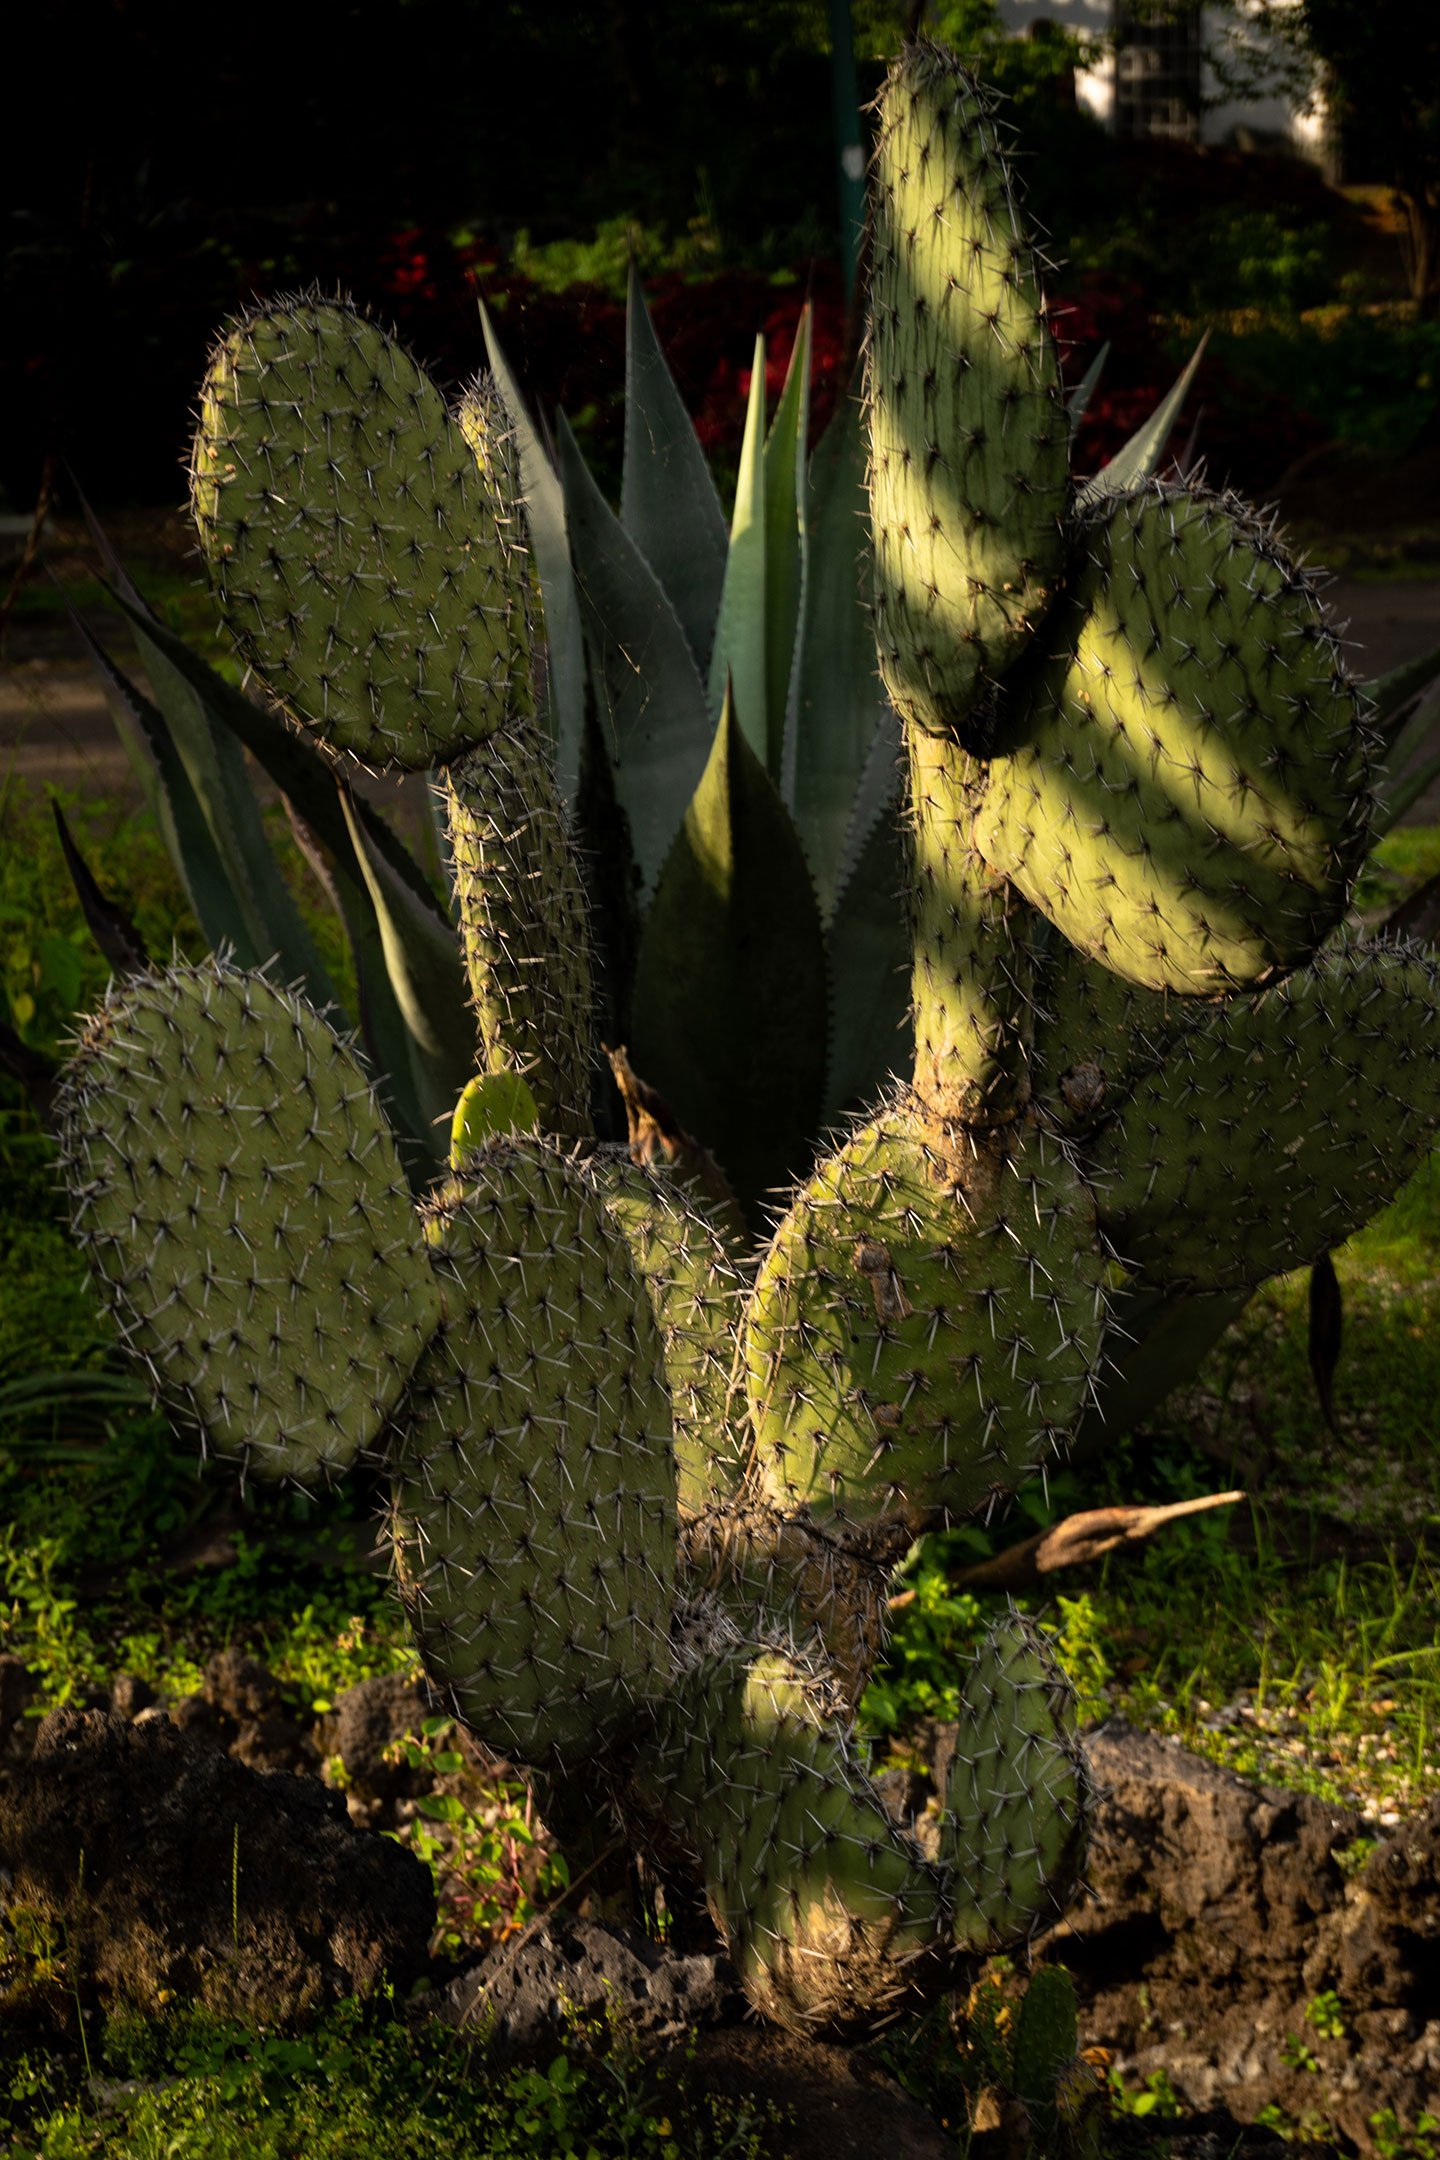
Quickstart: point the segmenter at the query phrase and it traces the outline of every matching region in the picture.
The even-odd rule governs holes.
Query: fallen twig
[[[1090,1563],[1120,1546],[1138,1543],[1172,1522],[1207,1510],[1236,1504],[1247,1496],[1236,1490],[1160,1506],[1116,1506],[1079,1512],[951,1578],[952,1586],[958,1589],[1016,1591],[1032,1588],[1046,1575],[1061,1569]],[[911,1589],[889,1599],[892,1614],[907,1607],[917,1594]]]

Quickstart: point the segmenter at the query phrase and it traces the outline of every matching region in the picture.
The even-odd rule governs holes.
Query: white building
[[[997,0],[1001,21],[1020,35],[1044,18],[1084,36],[1106,40],[1101,59],[1076,76],[1077,102],[1114,132],[1132,136],[1165,136],[1220,147],[1287,149],[1323,163],[1331,152],[1324,102],[1318,99],[1305,111],[1276,96],[1243,103],[1225,98],[1205,54],[1219,33],[1208,8],[1170,21],[1136,21],[1125,0]]]

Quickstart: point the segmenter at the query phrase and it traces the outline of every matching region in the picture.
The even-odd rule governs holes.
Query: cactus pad
[[[565,1138],[582,1138],[591,1131],[592,1042],[591,1035],[592,974],[588,918],[583,884],[546,741],[535,723],[518,720],[446,768],[444,788],[463,951],[487,1071],[516,1073],[527,1081],[546,1130]]]
[[[506,724],[518,693],[528,710],[528,648],[523,609],[524,567],[516,510],[499,489],[502,460],[486,475],[434,386],[397,342],[349,306],[306,301],[267,303],[237,323],[215,348],[204,385],[192,458],[192,508],[223,618],[239,650],[290,713],[333,749],[368,765],[416,769],[440,762]]]
[[[947,1956],[943,1878],[891,1819],[833,1719],[824,1684],[783,1648],[737,1647],[699,1659],[655,1710],[653,1734],[640,1756],[639,1802],[661,1810],[659,1843],[686,1848],[702,1874],[709,1901],[753,2006],[782,2025],[851,2035],[872,2031],[910,2006],[926,1975],[943,1977]]]
[[[1085,1757],[1073,1733],[1073,1693],[1039,1630],[1014,1610],[989,1632],[963,1684],[957,1749],[948,1776],[940,1855],[956,1869],[955,1941],[978,1954],[1013,1945],[1059,1917],[1077,1882],[1084,1859],[1091,1809],[1091,1785]]]
[[[1121,1257],[1149,1282],[1209,1290],[1242,1289],[1317,1258],[1356,1230],[1390,1199],[1426,1153],[1440,1119],[1440,963],[1428,952],[1342,943],[1264,994],[1206,1008],[1093,1144],[1095,1177],[1102,1222]]]
[[[1104,1318],[1105,1269],[1088,1194],[1061,1148],[1031,1126],[986,1136],[934,1120],[913,1097],[901,1097],[824,1163],[794,1203],[761,1264],[747,1325],[745,1352],[760,1487],[780,1507],[806,1502],[817,1515],[864,1523],[887,1516],[919,1530],[971,1512],[1045,1462],[1079,1412],[1097,1356]]]
[[[623,1241],[576,1167],[541,1143],[497,1141],[469,1161],[463,1180],[451,1180],[427,1212],[425,1232],[445,1303],[445,1320],[416,1371],[397,1470],[392,1528],[398,1586],[428,1670],[462,1719],[489,1747],[541,1766],[573,1762],[626,1717],[634,1700],[667,1684],[676,1538],[674,1461],[659,1332]]]
[[[1088,556],[1040,640],[1043,661],[1025,676],[1021,745],[998,760],[974,830],[979,851],[1081,950],[1137,984],[1202,996],[1246,986],[1306,959],[1341,916],[1368,838],[1370,738],[1357,689],[1346,678],[1311,586],[1241,506],[1156,485],[1106,504],[1087,526]]]
[[[216,1454],[239,1459],[258,1476],[304,1479],[344,1469],[379,1439],[442,1312],[395,1147],[359,1061],[307,1005],[259,975],[207,963],[118,982],[85,1029],[60,1102],[61,1147],[75,1230],[132,1352],[144,1358],[161,1392],[199,1426]]]
[[[880,102],[880,133],[872,171],[873,256],[868,374],[871,515],[876,557],[877,632],[882,676],[901,714],[931,732],[961,732],[987,680],[1002,676],[1023,650],[1061,572],[1068,483],[1068,440],[1056,353],[1045,323],[1035,266],[990,95],[941,47],[909,45],[893,68]]]

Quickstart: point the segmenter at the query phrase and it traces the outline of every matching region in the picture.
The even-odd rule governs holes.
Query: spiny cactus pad
[[[623,1149],[598,1149],[584,1163],[585,1173],[599,1191],[609,1216],[625,1241],[660,1330],[671,1402],[680,1509],[688,1514],[731,1498],[743,1469],[739,1439],[731,1413],[737,1327],[746,1285],[719,1231],[673,1173],[637,1166]]]
[[[1017,689],[1018,748],[994,761],[992,783],[975,824],[976,845],[1079,949],[1135,983],[1204,996],[1251,984],[1306,959],[1341,916],[1368,837],[1370,733],[1310,584],[1277,549],[1268,530],[1236,504],[1157,485],[1106,503],[1084,529],[1085,553],[1067,599],[1041,633],[1042,662]]]
[[[701,1870],[708,1898],[752,2005],[783,2026],[842,2034],[871,2031],[911,2005],[926,1975],[944,1974],[946,1960],[944,1879],[889,1816],[833,1719],[824,1684],[809,1667],[782,1649],[739,1646],[698,1660],[654,1711],[654,1730],[640,1757],[641,1801],[661,1811],[661,1842],[685,1846]]]
[[[1087,1132],[1115,1112],[1139,1077],[1155,1069],[1194,1014],[1190,1001],[1167,993],[1145,989],[1086,956],[1043,921],[1033,942],[1036,956],[1031,1071],[1035,1094],[1047,1114],[1067,1133]]]
[[[581,1138],[591,1132],[592,1040],[592,967],[585,892],[547,745],[536,724],[518,720],[445,769],[444,788],[462,944],[485,1064],[490,1073],[513,1072],[527,1080],[546,1130],[566,1138]]]
[[[1002,676],[1022,652],[1062,570],[1069,442],[1056,355],[1045,324],[1035,265],[990,96],[944,49],[924,42],[908,46],[894,66],[880,101],[880,127],[872,174],[873,227],[868,382],[878,641],[882,676],[901,714],[929,731],[962,731],[987,680]]]
[[[425,1215],[425,1233],[445,1304],[444,1324],[420,1362],[405,1409],[405,1445],[398,1455],[392,1529],[398,1587],[428,1671],[466,1724],[490,1747],[539,1766],[571,1762],[622,1720],[630,1702],[668,1685],[668,1632],[675,1572],[675,1469],[660,1336],[623,1240],[576,1166],[538,1142],[496,1141],[444,1188]]]
[[[159,1389],[196,1423],[218,1455],[238,1458],[258,1476],[307,1480],[344,1469],[378,1440],[441,1316],[441,1304],[392,1139],[357,1058],[304,1002],[265,979],[214,962],[118,981],[85,1029],[59,1104],[59,1132],[76,1233],[116,1315],[128,1348],[147,1362]]]
[[[1229,1000],[1197,1015],[1158,1071],[1141,1083],[1094,1144],[1094,1177],[1102,1221],[1118,1252],[1147,1282],[1214,1290],[1245,1288],[1315,1259],[1355,1231],[1389,1200],[1425,1154],[1440,1118],[1440,965],[1431,953],[1342,943],[1257,998]]]
[[[1033,1127],[988,1135],[942,1124],[913,1097],[903,1097],[855,1133],[814,1175],[781,1225],[760,1269],[747,1321],[745,1353],[760,1488],[780,1507],[806,1502],[818,1515],[869,1522],[886,1515],[919,1530],[972,1512],[1053,1456],[1080,1409],[1097,1356],[1104,1322],[1105,1269],[1088,1194],[1061,1147]]]
[[[485,475],[436,388],[394,339],[349,306],[305,301],[267,303],[234,325],[215,348],[204,385],[192,458],[192,508],[223,618],[238,648],[288,711],[331,747],[368,765],[418,769],[443,760],[507,723],[519,683],[528,702],[528,649],[523,608],[524,568],[516,507],[499,489],[500,464]]]
[[[960,1722],[942,1819],[940,1857],[955,1868],[954,1936],[959,1945],[980,1954],[1014,1944],[1060,1916],[1081,1872],[1090,1822],[1091,1784],[1084,1755],[1073,1734],[1073,1693],[1038,1628],[1013,1610],[986,1638],[962,1686]]]

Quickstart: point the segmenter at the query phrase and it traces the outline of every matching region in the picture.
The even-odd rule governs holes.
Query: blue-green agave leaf
[[[825,1112],[827,1122],[838,1121],[875,1102],[888,1076],[907,1073],[913,1060],[913,1043],[908,1022],[911,1000],[911,942],[904,892],[906,877],[904,836],[892,811],[874,821],[843,889],[829,927],[827,947],[832,994],[832,1029]]]
[[[762,464],[765,511],[765,571],[764,616],[767,740],[766,763],[772,779],[781,784],[785,751],[785,730],[797,668],[798,633],[806,581],[807,531],[806,472],[810,394],[810,311],[808,303],[800,316],[786,378],[765,443]]]
[[[562,414],[557,437],[571,548],[598,726],[611,760],[616,798],[624,812],[644,887],[652,889],[706,764],[712,734],[704,687],[679,620],[655,575],[598,490]]]
[[[757,336],[719,619],[708,678],[708,711],[713,722],[729,692],[739,726],[754,755],[770,770],[770,730],[767,712],[766,589],[766,526],[764,470],[765,412],[765,350],[763,337]],[[778,764],[771,775],[779,782]]]
[[[572,810],[577,799],[584,720],[585,651],[569,546],[564,493],[482,301],[480,315],[490,368],[516,433],[529,539],[541,591],[545,636],[545,712],[555,746],[557,778],[563,797]]]
[[[723,509],[696,433],[654,331],[636,267],[632,260],[628,296],[624,448],[620,520],[671,601],[702,678],[710,662],[725,575],[728,536]]]
[[[1412,718],[1407,709],[1412,700],[1440,679],[1440,646],[1362,685],[1363,693],[1373,707],[1372,721],[1387,741]]]
[[[1126,492],[1157,469],[1191,388],[1208,341],[1208,330],[1202,337],[1184,371],[1151,416],[1106,465],[1077,491],[1077,506],[1085,510],[1106,495]]]
[[[1071,441],[1077,434],[1110,353],[1110,343],[1107,339],[1103,344],[1080,382],[1070,396],[1067,407],[1067,413]]]

